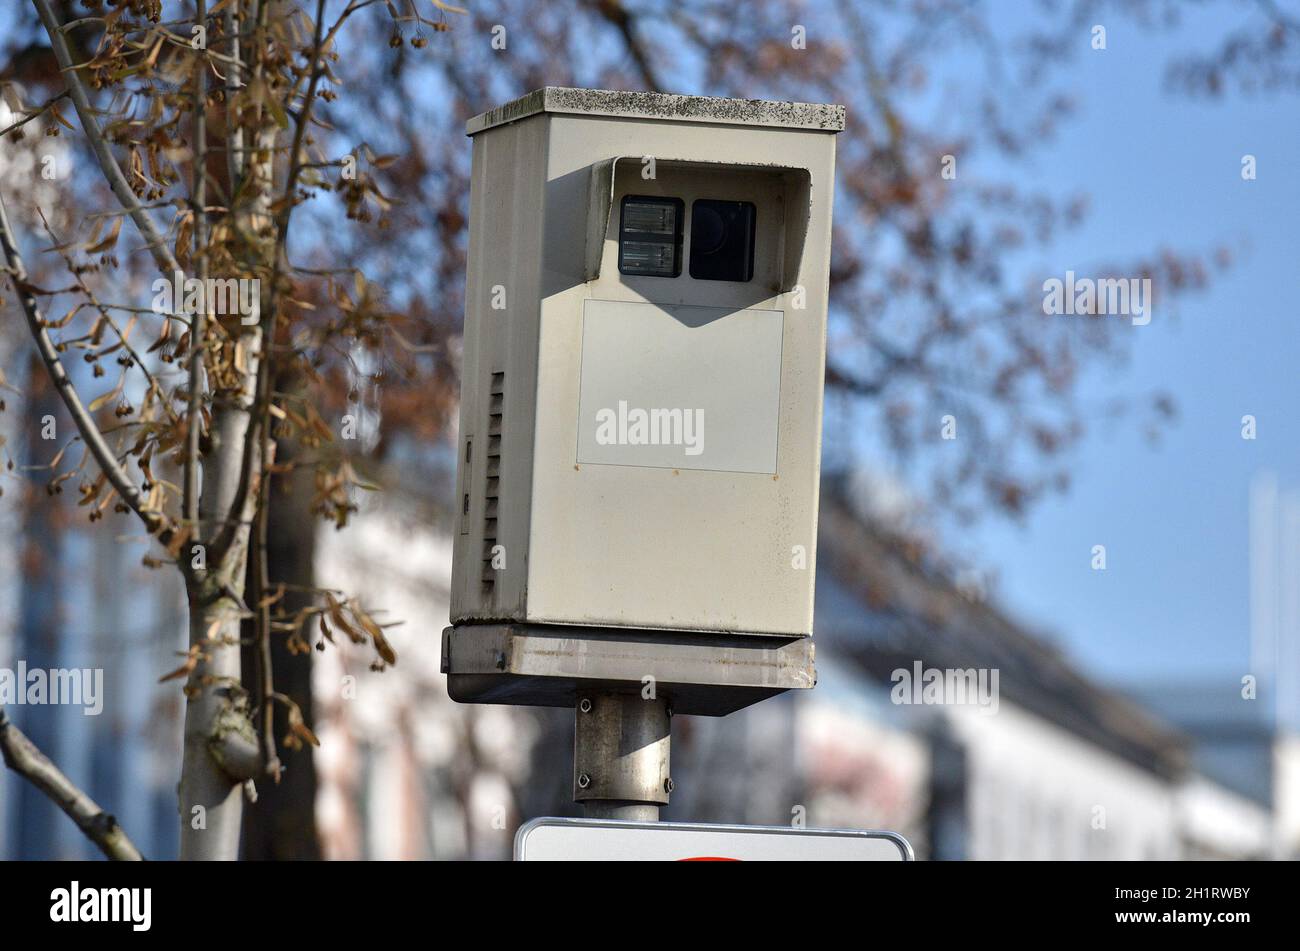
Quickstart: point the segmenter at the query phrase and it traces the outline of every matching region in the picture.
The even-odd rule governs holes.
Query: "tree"
[[[331,99],[337,37],[349,18],[374,0],[351,0],[327,23],[324,0],[309,13],[297,4],[267,0],[195,4],[193,16],[165,22],[158,0],[122,2],[101,15],[64,20],[51,0],[33,0],[86,145],[117,207],[98,216],[89,238],[67,241],[45,226],[74,283],[53,292],[31,283],[8,217],[0,212],[0,243],[33,341],[95,467],[82,469],[81,502],[95,521],[109,511],[136,517],[184,579],[190,610],[188,654],[170,678],[185,679],[186,713],[180,788],[181,858],[236,858],[244,793],[280,777],[277,744],[315,743],[297,700],[272,689],[269,642],[274,629],[302,645],[317,632],[328,641],[336,631],[373,645],[379,668],[396,661],[380,626],[356,599],[325,591],[286,617],[277,608],[286,591],[269,589],[265,552],[271,482],[291,475],[295,464],[274,458],[275,435],[291,436],[315,451],[315,510],[343,524],[352,506],[347,491],[359,481],[344,453],[322,451],[335,437],[306,393],[280,394],[271,383],[290,371],[310,384],[352,345],[382,353],[397,325],[359,269],[302,269],[289,262],[290,226],[302,202],[343,182],[357,159],[325,156],[311,130],[327,128],[318,107]],[[111,294],[137,292],[150,276],[131,255],[124,266],[115,255],[125,218],[131,221],[155,270],[150,307],[115,302]],[[120,365],[115,385],[87,403],[64,362],[75,351],[101,377],[108,357]],[[240,622],[251,618],[259,688],[251,697],[241,684]],[[49,320],[41,300],[73,299],[65,318]],[[72,130],[60,111],[62,94],[39,108]],[[279,739],[273,733],[275,706],[286,710],[287,733]],[[311,296],[330,306],[318,321]]]

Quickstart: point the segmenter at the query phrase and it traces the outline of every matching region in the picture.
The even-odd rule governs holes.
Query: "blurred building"
[[[912,540],[879,528],[847,484],[831,478],[823,493],[816,610],[818,688],[806,694],[786,694],[725,718],[678,717],[674,722],[673,765],[676,789],[664,819],[894,829],[906,833],[922,857],[961,859],[1159,859],[1274,856],[1273,801],[1247,795],[1205,765],[1195,733],[1166,725],[1132,699],[1090,681],[1057,649],[955,582],[937,557]],[[407,622],[391,636],[402,657],[397,668],[377,675],[355,672],[365,686],[356,703],[324,701],[342,673],[328,653],[317,671],[322,708],[322,826],[330,854],[339,857],[506,857],[517,822],[541,814],[571,815],[572,712],[452,704],[438,669],[439,631],[446,624],[450,541],[431,517],[387,511],[362,513],[357,528],[322,545],[321,580],[344,579]],[[920,669],[997,672],[996,703],[896,703],[898,672],[914,672]]]
[[[1295,738],[1275,722],[1268,705],[1238,682],[1226,678],[1221,682],[1193,682],[1150,684],[1131,691],[1134,696],[1190,737],[1194,772],[1183,799],[1182,809],[1202,819],[1186,830],[1185,852],[1195,857],[1220,858],[1240,854],[1247,847],[1262,857],[1293,858],[1300,856],[1300,838],[1295,822],[1300,803]]]
[[[0,641],[0,666],[13,670],[21,660],[30,668],[102,671],[102,710],[89,716],[80,704],[6,706],[6,714],[74,782],[117,818],[147,858],[174,858],[178,841],[176,791],[183,705],[179,683],[158,684],[160,675],[179,666],[186,634],[185,595],[174,569],[148,570],[139,560],[148,549],[143,542],[121,539],[101,525],[69,524],[57,504],[35,506],[44,523],[38,532],[29,528],[23,540],[3,543],[23,553],[14,599],[21,605],[18,621]],[[99,859],[99,850],[41,793],[12,772],[0,768],[0,859]]]
[[[448,619],[452,545],[447,513],[440,503],[451,493],[428,492],[428,484],[403,492],[387,492],[362,501],[364,508],[346,531],[324,530],[318,539],[316,572],[319,584],[358,596],[379,623],[402,622],[385,632],[399,658],[396,666],[380,673],[370,669],[369,647],[343,643],[315,654],[314,683],[319,747],[316,758],[319,779],[318,818],[325,857],[335,859],[500,858],[510,855],[513,831],[525,817],[518,792],[532,783],[539,716],[525,708],[462,706],[450,701],[440,667],[441,633]]]
[[[78,476],[50,490],[55,474],[48,466],[60,451],[74,447],[75,430],[26,336],[8,334],[9,326],[0,329],[0,366],[20,369],[0,389],[8,410],[0,414],[3,504],[0,513],[0,669],[75,670],[100,679],[102,696],[91,714],[83,704],[9,704],[4,712],[64,773],[118,819],[147,857],[174,857],[178,835],[176,790],[183,700],[178,683],[158,685],[160,675],[177,667],[186,639],[186,594],[175,569],[150,570],[142,562],[150,547],[136,521],[111,512],[92,526],[87,508],[76,505]],[[90,859],[101,854],[45,795],[6,769],[0,769],[0,859]],[[26,144],[0,155],[0,174],[30,174],[43,155],[63,161],[67,152],[57,139],[36,138],[38,119]],[[42,182],[6,206],[29,235],[38,221],[28,203],[55,183]],[[90,375],[81,360],[69,362],[73,377]],[[53,417],[48,440],[42,419]],[[63,225],[58,212],[49,213],[55,225]],[[0,126],[8,113],[0,106]]]

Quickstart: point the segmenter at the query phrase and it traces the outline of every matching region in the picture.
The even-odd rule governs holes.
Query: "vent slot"
[[[484,456],[484,504],[482,568],[481,579],[487,592],[494,588],[497,571],[492,567],[493,549],[497,543],[504,399],[504,372],[492,372],[489,391],[489,409],[486,450]]]
[[[459,523],[459,531],[462,536],[469,534],[471,522],[471,489],[474,484],[473,473],[473,435],[466,435],[465,443],[461,501],[458,519]]]

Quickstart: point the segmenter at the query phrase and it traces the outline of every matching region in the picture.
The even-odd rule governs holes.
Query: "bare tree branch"
[[[289,154],[290,163],[277,217],[275,243],[273,247],[268,301],[261,316],[261,337],[266,356],[259,362],[256,394],[260,417],[251,422],[247,430],[238,488],[224,523],[211,545],[215,557],[221,558],[230,544],[237,524],[237,514],[244,506],[252,481],[251,471],[255,459],[261,459],[271,440],[267,418],[269,412],[271,385],[271,349],[274,339],[275,321],[280,299],[279,286],[287,253],[287,239],[292,212],[296,205],[295,194],[303,167],[302,150],[306,133],[310,123],[317,87],[323,68],[322,54],[326,43],[323,20],[325,1],[318,0],[310,65],[310,76],[301,113],[298,118]],[[354,5],[350,3],[336,27],[352,12]],[[263,453],[255,451],[260,443]]]
[[[189,387],[186,423],[186,447],[183,465],[183,515],[196,537],[199,533],[199,505],[200,433],[203,418],[200,411],[207,296],[204,292],[194,315],[190,338]],[[194,218],[195,249],[201,286],[207,288],[208,266],[208,237],[206,199],[206,178],[207,146],[206,131],[207,63],[201,61],[195,71],[193,132],[194,142],[193,178],[191,207]],[[206,19],[206,0],[196,0],[196,23],[202,24]]]
[[[68,95],[66,88],[63,92],[57,94],[35,109],[26,112],[22,119],[0,130],[0,138],[32,121],[42,115],[57,102]]]
[[[158,266],[169,278],[181,268],[147,211],[143,208],[128,183],[97,123],[94,109],[90,102],[83,84],[75,69],[70,52],[58,19],[48,0],[32,0],[48,34],[68,92],[80,119],[81,126],[109,186],[138,229]]]
[[[279,285],[287,252],[288,233],[298,181],[304,165],[302,152],[316,97],[316,91],[324,66],[322,56],[326,43],[324,28],[325,0],[318,0],[316,12],[309,78],[303,105],[293,140],[273,260],[268,312],[264,317],[263,344],[267,351],[259,367],[258,392],[259,420],[248,429],[262,441],[258,456],[265,470],[257,489],[259,496],[251,545],[254,591],[257,671],[259,675],[261,724],[260,739],[265,772],[278,784],[282,767],[276,751],[272,700],[273,672],[270,645],[270,614],[267,602],[268,573],[266,559],[266,537],[274,445],[269,422],[269,411],[272,403],[270,350],[274,337],[275,319],[280,300]],[[341,17],[338,26],[352,11],[356,4],[350,4]]]
[[[27,280],[27,272],[9,224],[2,196],[0,196],[0,243],[31,332],[43,361],[83,440],[111,485],[130,508],[141,518],[150,534],[156,534],[164,546],[172,538],[172,530],[163,514],[147,507],[147,502],[119,463],[93,418],[83,403],[64,367],[46,328],[44,317]]]
[[[237,4],[227,6],[223,14],[224,30],[230,41],[231,49],[230,55],[234,61],[228,69],[224,78],[226,101],[232,102],[242,83],[242,52],[239,35],[243,20]],[[242,127],[236,125],[227,132],[226,147],[226,157],[229,177],[228,190],[232,196],[238,193],[242,183],[246,158],[244,151],[244,135]]]
[[[110,308],[101,301],[88,284],[83,275],[75,266],[73,259],[66,249],[68,247],[53,230],[42,209],[38,207],[37,211],[41,218],[44,229],[80,290],[92,307],[96,309],[118,338],[123,349],[133,362],[140,369],[152,391],[162,396],[164,392],[160,383],[136,350],[130,343],[128,338],[110,312]],[[173,422],[177,421],[176,415],[169,402],[164,399],[159,401],[164,411]]]
[[[78,788],[19,730],[8,719],[0,707],[0,753],[6,766],[29,781],[54,802],[109,859],[119,861],[142,861],[143,857],[113,816],[106,812],[85,793]]]
[[[629,53],[632,57],[649,92],[663,90],[659,77],[650,60],[649,54],[636,33],[634,15],[626,9],[621,0],[590,0],[589,5],[600,16],[619,32]]]

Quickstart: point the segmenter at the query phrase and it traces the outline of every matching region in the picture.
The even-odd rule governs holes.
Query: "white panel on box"
[[[775,474],[777,468],[783,322],[782,311],[592,300],[584,306],[577,457],[578,463]]]

